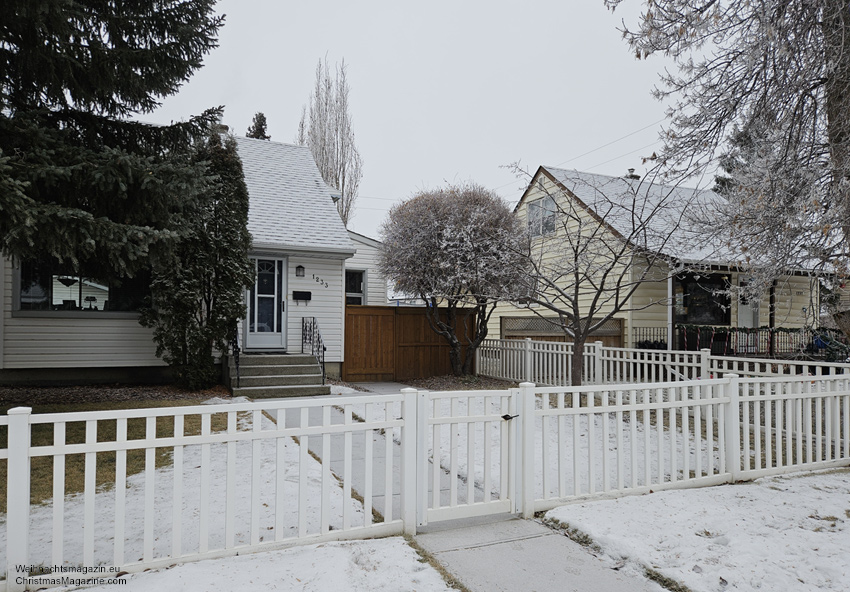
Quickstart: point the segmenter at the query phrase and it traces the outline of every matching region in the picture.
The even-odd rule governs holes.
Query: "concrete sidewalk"
[[[414,539],[428,551],[460,582],[473,592],[665,592],[661,586],[645,578],[617,572],[585,548],[559,533],[535,521],[519,519],[511,514],[481,518],[438,523],[421,528]]]
[[[434,523],[421,528],[414,539],[429,552],[459,581],[473,592],[665,592],[660,586],[642,577],[620,573],[583,547],[559,533],[537,522],[506,514]],[[385,511],[384,486],[381,477],[386,460],[381,456],[385,448],[384,435],[374,434],[372,451],[375,456],[375,479],[373,487],[375,507]],[[344,459],[340,437],[332,437],[330,451],[322,451],[322,439],[310,437],[309,448],[321,458],[329,453],[332,471],[342,475]],[[352,487],[362,492],[363,480],[360,465],[363,461],[363,443],[358,439],[354,442]],[[373,382],[356,384],[376,394],[397,394],[408,385],[392,382]],[[400,461],[400,448],[397,444],[392,447],[392,460],[395,477],[394,491],[398,491],[398,469]],[[393,495],[392,516],[398,516],[400,509],[399,496]],[[322,423],[318,410],[312,410],[310,420],[312,426]],[[286,426],[297,426],[297,415],[287,414]],[[448,496],[449,478],[447,473],[440,489]],[[459,501],[463,501],[466,483],[458,483]],[[337,423],[342,416],[338,410],[333,410],[332,416]],[[353,392],[341,396],[362,396],[370,393]]]
[[[460,582],[473,592],[666,592],[661,586],[645,578],[617,571],[582,546],[539,522],[521,519],[511,515],[496,515],[477,518],[434,523],[421,528],[414,539],[429,552]],[[398,393],[408,385],[391,382],[357,383],[356,385],[375,393],[386,394]]]

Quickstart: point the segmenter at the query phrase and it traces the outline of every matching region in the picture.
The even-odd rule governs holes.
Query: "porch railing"
[[[304,317],[302,320],[302,353],[306,353],[309,351],[311,355],[315,356],[321,367],[322,371],[322,384],[326,384],[325,353],[327,348],[324,344],[322,335],[316,317]]]

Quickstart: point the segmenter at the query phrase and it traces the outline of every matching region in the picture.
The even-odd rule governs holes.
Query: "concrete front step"
[[[318,363],[315,356],[300,354],[248,354],[242,353],[240,356],[240,366],[281,365],[306,365],[310,364],[315,365]],[[231,367],[236,366],[232,357],[229,362]]]
[[[247,387],[233,388],[233,396],[243,396],[251,398],[267,398],[290,397],[322,395],[330,395],[330,386],[326,385],[299,385],[297,386],[251,386]]]
[[[322,374],[307,374],[303,375],[272,375],[252,376],[240,375],[239,387],[266,386],[287,386],[310,385],[321,385],[322,381]],[[317,368],[313,367],[311,370],[315,372]]]
[[[314,374],[321,370],[317,363],[310,364],[288,365],[243,365],[240,359],[240,376],[244,377],[251,376],[264,376],[273,375],[277,376],[290,375],[303,375]],[[231,375],[235,376],[235,366],[231,365]]]

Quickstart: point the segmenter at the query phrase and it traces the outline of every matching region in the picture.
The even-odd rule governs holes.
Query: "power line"
[[[593,166],[587,169],[588,172],[596,168],[637,152],[639,152],[653,146],[657,145],[661,141],[656,139],[656,141],[632,151],[613,158],[606,161]]]
[[[648,129],[665,121],[666,117],[660,119],[637,130],[631,132],[621,137],[611,141],[598,147],[552,166],[560,166],[569,163],[607,147]],[[618,159],[643,149],[644,149],[645,147],[617,157],[611,160]],[[493,189],[497,190],[511,185],[515,182],[510,182]],[[516,182],[521,182],[526,185],[526,181],[519,179]],[[607,162],[595,166],[600,166],[612,161],[606,161]],[[657,140],[649,146],[656,144]]]

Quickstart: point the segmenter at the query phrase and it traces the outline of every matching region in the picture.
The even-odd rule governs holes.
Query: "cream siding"
[[[160,366],[165,364],[155,356],[155,345],[152,340],[152,331],[138,325],[138,316],[131,313],[75,312],[26,312],[14,314],[12,310],[14,269],[8,260],[3,260],[2,275],[2,328],[0,332],[2,361],[0,365],[3,369],[27,368],[111,367]]]
[[[387,304],[387,286],[385,277],[378,269],[379,248],[375,245],[376,241],[365,240],[355,233],[349,233],[356,250],[355,255],[345,261],[345,269],[350,270],[365,271],[365,299],[364,304],[378,306]]]
[[[581,220],[565,227],[560,221],[556,221],[555,232],[532,239],[532,251],[540,256],[543,265],[556,259],[559,243],[564,240],[567,232],[576,232],[581,224],[587,229],[594,228],[598,222],[583,208],[578,208],[577,213]],[[516,214],[523,224],[527,224],[528,204],[542,198],[548,194],[558,199],[564,199],[563,193],[545,176],[539,175],[535,179],[526,198],[518,207]],[[488,324],[488,337],[495,338],[500,336],[500,316],[537,316],[535,310],[542,311],[542,307],[531,309],[501,302],[492,315]],[[580,294],[579,299],[581,310],[588,310],[594,295],[585,288]],[[601,304],[595,316],[600,316],[609,313],[613,307],[611,302]],[[610,231],[606,230],[599,237],[610,240],[615,240]],[[621,266],[610,273],[611,277],[619,273],[629,273]],[[613,317],[626,320],[628,313],[621,311]],[[545,316],[556,313],[541,312]],[[540,179],[544,184],[542,189],[539,185]],[[608,264],[601,264],[607,268]]]
[[[290,255],[288,267],[287,303],[288,311],[288,352],[293,353],[300,352],[301,342],[302,318],[316,316],[326,348],[326,362],[343,362],[344,292],[344,259],[323,259]],[[292,296],[293,291],[311,291],[311,301],[296,303]],[[305,266],[305,277],[296,277],[295,268],[299,265]]]

